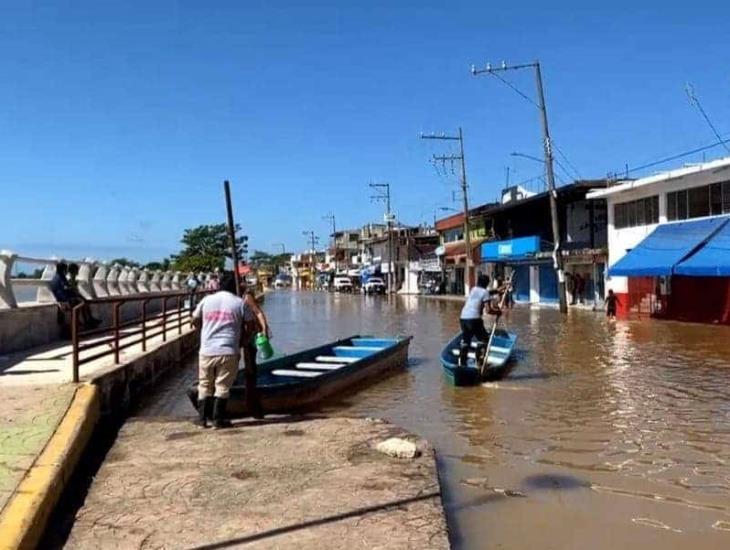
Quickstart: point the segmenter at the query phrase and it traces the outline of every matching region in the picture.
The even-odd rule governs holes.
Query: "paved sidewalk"
[[[29,385],[22,387],[0,387],[0,513],[28,470],[45,446],[69,407],[75,388],[73,384]]]
[[[0,355],[0,387],[70,383],[72,379],[72,346],[70,341],[60,341],[50,345],[5,355]],[[113,364],[113,354],[80,365],[80,376],[82,380],[92,374]],[[120,361],[123,362],[142,353],[141,344],[136,344],[120,351]],[[178,318],[176,314],[168,320],[167,335],[168,340],[178,336]],[[81,354],[81,358],[99,353],[104,350],[112,350],[111,344],[104,344]],[[139,327],[141,323],[122,331],[121,344],[139,339],[140,335],[129,336],[125,337],[124,334]],[[189,316],[187,312],[182,313],[182,334],[190,332]],[[147,349],[152,350],[163,342],[161,335],[148,340]],[[157,320],[154,316],[148,320],[148,325]],[[85,343],[102,339],[97,338],[83,341]]]
[[[0,513],[49,441],[68,409],[77,386],[72,383],[72,347],[68,340],[50,345],[21,352],[0,356]],[[100,370],[113,365],[113,354],[80,365],[81,381]],[[136,344],[120,352],[120,361],[123,363],[142,353],[141,344]],[[178,337],[178,319],[170,319],[167,334],[168,341]],[[147,341],[147,350],[151,351],[163,342],[161,335]],[[184,311],[182,329],[183,335],[191,330],[188,320],[188,314]],[[106,344],[86,352],[93,355],[111,347]],[[122,344],[140,338],[139,334],[120,338]]]
[[[448,549],[447,531],[433,451],[427,443],[388,423],[350,418],[287,417],[237,423],[237,428],[221,431],[196,429],[189,421],[139,416],[126,422],[93,482],[83,507],[78,512],[66,547],[77,550],[105,548],[128,549],[152,548],[159,549],[269,548],[307,550],[364,550],[393,548]],[[376,444],[394,435],[414,441],[423,453],[417,458],[392,458],[375,450]]]

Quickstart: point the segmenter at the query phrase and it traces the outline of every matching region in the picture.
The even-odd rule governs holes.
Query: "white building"
[[[672,295],[670,280],[675,273],[674,267],[691,255],[710,239],[718,225],[686,223],[666,228],[662,233],[667,241],[674,239],[676,246],[653,246],[645,241],[660,225],[715,218],[722,222],[721,217],[730,214],[730,157],[693,165],[634,180],[620,182],[607,188],[590,191],[588,199],[606,199],[608,216],[608,276],[605,289],[611,289],[619,296],[620,304],[619,312],[627,313],[629,309],[641,308],[651,301],[653,312],[667,305],[657,298]],[[631,265],[629,276],[612,276],[611,271],[625,257],[624,267],[618,272],[627,272],[626,265]],[[638,251],[632,259],[626,255],[634,250]],[[674,231],[674,237],[670,236],[666,230]],[[658,232],[653,239],[661,237]]]

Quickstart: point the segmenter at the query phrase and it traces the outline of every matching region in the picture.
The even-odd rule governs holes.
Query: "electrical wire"
[[[577,179],[582,179],[582,177],[577,169],[570,161],[567,157],[557,145],[553,140],[552,145],[553,147],[573,171]]]
[[[531,98],[521,91],[514,85],[510,82],[495,72],[490,71],[489,73],[496,78],[509,87],[519,95],[527,101],[539,109],[539,105]]]
[[[716,128],[703,108],[701,104],[694,91],[694,87],[688,82],[685,87],[685,90],[690,100],[698,109],[718,140],[718,144],[722,144],[725,149],[730,153],[730,149],[725,142],[723,142],[722,138]]]

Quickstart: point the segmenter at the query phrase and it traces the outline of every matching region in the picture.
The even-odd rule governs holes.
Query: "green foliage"
[[[125,257],[120,257],[122,258],[117,258],[110,260],[109,264],[111,265],[118,264],[122,266],[139,268],[141,265],[140,263],[129,259]]]
[[[214,224],[210,225],[203,225],[190,229],[185,229],[182,241],[184,248],[180,253],[171,257],[174,264],[175,269],[182,271],[211,271],[217,268],[221,270],[225,267],[225,258],[232,258],[226,224]],[[241,244],[237,242],[238,255],[241,259]],[[240,226],[236,225],[236,232],[240,231]]]
[[[161,271],[165,271],[169,270],[171,265],[171,261],[168,257],[159,262],[155,261],[144,264],[144,268],[151,271],[155,271],[159,270]]]

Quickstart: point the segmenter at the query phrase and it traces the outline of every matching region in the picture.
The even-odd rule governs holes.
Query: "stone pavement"
[[[64,341],[56,344],[7,355],[0,355],[0,513],[4,508],[17,487],[48,442],[70,405],[76,386],[72,382],[72,348],[70,342]],[[80,366],[81,379],[113,364],[113,355],[109,355]],[[122,351],[119,358],[123,362],[142,353],[141,345],[137,344]],[[177,319],[170,320],[170,327],[167,331],[168,341],[178,336]],[[148,341],[148,350],[152,350],[162,342],[162,335]],[[186,322],[188,316],[183,313],[183,334],[191,330]],[[140,336],[123,337],[122,343]],[[96,353],[106,348],[100,347],[88,353]]]
[[[46,444],[66,412],[74,394],[75,386],[71,384],[53,385],[0,386],[0,512],[2,510],[15,489]]]
[[[440,549],[449,547],[433,451],[427,443],[385,422],[348,418],[287,417],[238,423],[234,429],[218,431],[198,429],[188,421],[151,417],[136,417],[126,423],[96,476],[65,545],[69,549],[212,548],[351,549],[405,548]],[[375,450],[376,444],[392,436],[404,437],[415,442],[423,454],[413,459],[392,458]]]

